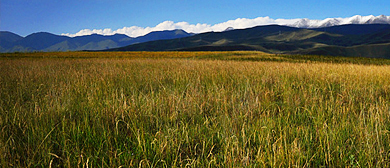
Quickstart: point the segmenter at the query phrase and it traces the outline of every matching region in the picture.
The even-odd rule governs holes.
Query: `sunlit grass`
[[[0,60],[0,166],[5,167],[121,167],[210,167],[295,167],[389,167],[390,137],[390,68],[387,60],[376,59],[304,56],[272,55],[256,52],[130,52],[118,53],[65,52],[61,53],[24,53],[2,54]]]

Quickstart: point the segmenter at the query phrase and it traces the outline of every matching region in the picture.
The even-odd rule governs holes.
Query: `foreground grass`
[[[5,55],[0,58],[0,161],[1,167],[165,167],[280,167],[336,167],[390,167],[390,68],[385,61],[372,59],[355,59],[324,57],[301,59],[308,56],[277,56],[254,53],[170,53],[147,53],[124,55],[120,53],[106,53],[87,56],[83,53],[49,53]]]

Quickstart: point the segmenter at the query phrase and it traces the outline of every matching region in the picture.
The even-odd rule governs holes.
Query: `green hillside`
[[[204,33],[184,38],[169,40],[165,40],[146,42],[108,50],[109,51],[170,51],[174,50],[185,51],[223,51],[246,50],[254,50],[279,54],[307,54],[326,55],[349,56],[379,57],[384,58],[390,58],[388,43],[390,43],[390,25],[377,25],[346,25],[333,27],[326,29],[302,29],[276,25],[260,26],[247,29],[235,30],[224,32],[214,32]],[[366,34],[359,29],[366,30]],[[372,30],[368,31],[371,26]]]

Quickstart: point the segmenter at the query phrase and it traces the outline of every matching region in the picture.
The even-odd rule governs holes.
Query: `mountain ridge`
[[[367,16],[356,15],[348,18],[328,18],[321,20],[313,20],[305,18],[303,19],[297,19],[296,23],[289,24],[285,24],[288,26],[302,28],[318,28],[336,26],[340,25],[357,24],[390,24],[390,16],[381,15],[377,16],[375,16],[371,15]]]
[[[237,29],[229,31],[219,32],[211,32],[203,33],[188,37],[178,39],[155,41],[131,45],[124,47],[106,50],[107,51],[173,51],[177,50],[182,51],[221,51],[244,50],[256,50],[270,53],[283,54],[311,54],[324,55],[347,56],[354,54],[358,56],[390,58],[390,51],[386,48],[390,42],[390,25],[375,24],[363,25],[349,24],[351,25],[342,25],[330,27],[326,29],[312,29],[291,27],[287,26],[273,25],[259,26],[246,29]],[[356,52],[361,50],[362,54]],[[361,49],[366,49],[366,52]]]
[[[179,38],[191,36],[194,34],[188,33],[183,30],[175,29],[177,30],[172,30],[152,32],[143,36],[133,38],[123,34],[106,35],[94,34],[89,35],[72,37],[60,35],[56,35],[51,33],[45,32],[41,32],[33,33],[25,37],[22,37],[14,33],[5,31],[0,31],[0,52],[14,52],[37,51],[66,51],[89,50],[100,50],[119,47],[126,46],[132,44],[145,42],[157,40],[162,40]]]

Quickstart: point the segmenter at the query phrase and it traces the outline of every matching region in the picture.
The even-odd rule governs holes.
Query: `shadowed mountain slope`
[[[287,54],[313,54],[320,55],[357,56],[390,58],[390,52],[387,48],[390,41],[390,25],[384,24],[372,24],[370,25],[344,25],[325,28],[309,29],[291,27],[275,25],[261,26],[245,29],[239,29],[221,32],[211,32],[199,34],[192,36],[178,39],[168,40],[151,41],[108,50],[109,51],[167,51],[171,50],[192,51],[212,51],[253,50],[257,50],[270,53]]]

